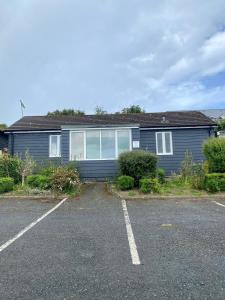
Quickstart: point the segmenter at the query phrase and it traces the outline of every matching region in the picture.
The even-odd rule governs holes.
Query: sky
[[[189,110],[211,108],[225,108],[225,0],[219,0],[156,0],[14,0],[0,0],[0,123],[10,124],[21,118],[20,98],[26,106],[25,115],[43,115],[56,109],[71,108],[83,110],[87,113],[94,113],[96,106],[101,106],[110,113],[133,104],[139,105],[149,112],[172,110]]]

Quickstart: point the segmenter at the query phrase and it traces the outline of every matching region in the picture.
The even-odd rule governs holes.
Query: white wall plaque
[[[133,141],[133,148],[139,148],[140,146],[140,145],[139,141]]]

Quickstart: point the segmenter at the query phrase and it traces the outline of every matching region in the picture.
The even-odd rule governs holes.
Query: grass
[[[181,178],[172,178],[168,180],[167,179],[166,183],[161,186],[161,190],[160,194],[163,195],[171,195],[180,196],[184,195],[189,196],[187,195],[194,196],[200,196],[209,194],[206,191],[194,189],[189,182],[186,182],[179,179]]]

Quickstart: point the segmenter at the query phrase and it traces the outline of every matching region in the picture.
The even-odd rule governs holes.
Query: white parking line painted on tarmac
[[[216,201],[212,201],[215,203],[220,206],[225,207],[225,205],[220,203]]]
[[[48,211],[35,221],[30,224],[22,230],[11,239],[7,241],[7,242],[0,246],[0,252],[2,252],[4,250],[18,239],[24,235],[24,234],[41,221],[58,208],[69,198],[64,198],[63,200],[58,203],[58,204]]]
[[[127,234],[130,250],[132,262],[135,265],[140,265],[140,260],[136,245],[132,228],[130,221],[130,220],[127,208],[126,201],[124,200],[122,200],[122,205],[124,216],[126,226]]]

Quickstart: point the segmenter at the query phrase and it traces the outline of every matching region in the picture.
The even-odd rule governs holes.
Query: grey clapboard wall
[[[185,152],[188,150],[192,152],[193,158],[195,162],[199,162],[203,160],[204,156],[202,151],[202,147],[203,141],[209,137],[210,133],[209,129],[201,129],[195,128],[197,129],[187,129],[167,130],[172,132],[173,150],[173,155],[158,155],[158,166],[164,168],[168,176],[172,172],[178,171],[181,165],[181,163],[184,158]],[[141,149],[149,151],[156,153],[156,143],[155,132],[160,130],[155,131],[151,130],[142,130],[140,133],[140,137]],[[160,131],[166,131],[165,129]]]
[[[39,164],[45,164],[50,161],[50,162],[67,164],[69,161],[69,131],[63,130],[61,133],[61,148],[62,158],[49,158],[49,136],[52,134],[60,134],[58,133],[48,133],[44,132],[40,133],[19,133],[15,134],[13,139],[10,135],[9,142],[10,153],[22,155],[27,150]],[[209,137],[209,129],[195,129],[186,129],[168,130],[172,131],[173,143],[173,155],[158,156],[159,160],[158,165],[166,170],[167,174],[178,170],[183,159],[186,150],[190,150],[192,153],[195,161],[201,161],[204,159],[202,151],[202,142]],[[118,166],[116,160],[97,160],[95,161],[77,161],[76,164],[80,172],[82,178],[89,180],[103,180],[115,177],[118,173]],[[137,129],[132,129],[132,141],[140,141],[140,145],[141,149],[156,153],[155,130],[141,130]]]

